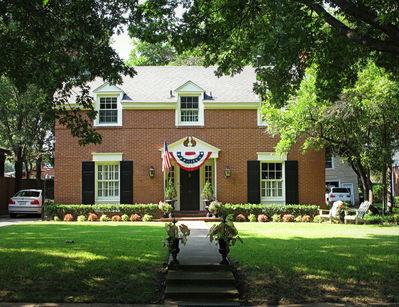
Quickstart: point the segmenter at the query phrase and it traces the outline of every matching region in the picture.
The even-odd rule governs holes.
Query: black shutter
[[[285,177],[286,199],[286,204],[298,204],[299,200],[298,183],[298,161],[294,160],[290,161],[286,161],[285,164]]]
[[[123,204],[133,204],[133,161],[121,161],[120,164],[120,171],[121,177],[120,175],[121,180],[120,185],[120,203]]]
[[[248,199],[248,203],[258,204],[261,202],[260,197],[260,162],[258,161],[247,161],[247,179]]]
[[[82,162],[82,203],[85,204],[94,204],[95,202],[95,166],[94,162],[90,161],[88,162]]]

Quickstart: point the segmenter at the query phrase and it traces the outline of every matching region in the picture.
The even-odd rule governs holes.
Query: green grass
[[[239,262],[239,269],[242,273],[247,286],[247,298],[254,303],[281,304],[315,302],[337,302],[357,304],[371,302],[399,302],[399,226],[350,225],[290,223],[235,223],[245,244],[237,243],[231,250],[230,257]]]
[[[132,224],[114,223],[44,223],[23,224],[4,227],[0,227],[0,302],[22,301],[27,302],[67,302],[150,303],[159,299],[158,282],[158,273],[162,263],[166,261],[167,250],[162,248],[162,240],[164,236],[163,224],[157,223],[136,223]],[[67,240],[74,240],[73,244],[66,243]]]

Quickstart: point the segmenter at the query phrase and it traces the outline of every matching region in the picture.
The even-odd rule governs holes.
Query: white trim
[[[202,93],[206,91],[205,90],[190,80],[186,82],[185,83],[174,90],[176,92],[194,93],[198,93],[198,92]]]
[[[258,102],[234,102],[236,103],[230,102],[221,102],[203,101],[204,109],[252,109],[254,110],[258,108]]]
[[[122,158],[123,154],[124,153],[92,153],[92,161],[97,162],[119,162],[123,160]]]
[[[287,154],[279,154],[275,152],[257,152],[257,160],[263,162],[279,162],[286,161],[287,159]]]
[[[133,102],[129,101],[127,102],[121,101],[122,109],[125,110],[133,109],[150,110],[172,110],[176,109],[177,105],[176,101],[170,102],[157,102],[159,103],[151,102]]]

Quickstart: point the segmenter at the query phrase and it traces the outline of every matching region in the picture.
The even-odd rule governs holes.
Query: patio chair
[[[335,202],[334,202],[331,208],[332,209],[319,209],[319,216],[320,218],[319,223],[321,223],[323,219],[328,219],[330,222],[331,224],[332,220],[339,220],[340,216],[339,215],[339,207],[343,205],[343,202],[341,201],[337,201]]]
[[[346,225],[347,221],[355,221],[356,225],[357,224],[359,220],[363,220],[365,215],[369,209],[369,208],[371,205],[372,204],[368,201],[364,201],[359,207],[358,209],[347,210],[345,211],[345,215],[344,220]],[[355,212],[355,215],[350,215],[351,212]]]

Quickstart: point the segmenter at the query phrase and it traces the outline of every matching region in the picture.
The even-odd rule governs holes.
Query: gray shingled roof
[[[163,102],[176,101],[175,97],[170,98],[170,91],[173,91],[188,81],[192,81],[197,85],[205,90],[207,95],[212,94],[214,102],[258,102],[259,98],[253,91],[253,85],[256,81],[256,75],[253,67],[245,67],[241,73],[232,77],[228,76],[216,77],[214,73],[216,67],[188,66],[139,66],[135,68],[137,75],[132,78],[128,77],[123,77],[123,83],[118,85],[133,102]],[[100,77],[90,83],[92,91],[105,83]]]

